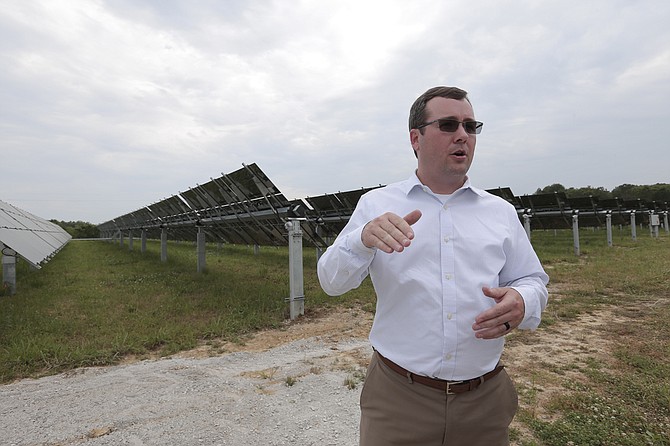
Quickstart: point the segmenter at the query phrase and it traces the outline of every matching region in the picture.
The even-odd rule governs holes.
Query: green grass
[[[670,445],[670,239],[663,233],[659,239],[652,239],[647,232],[638,230],[638,240],[632,242],[629,231],[615,238],[613,247],[607,247],[605,232],[580,231],[581,257],[574,257],[572,249],[572,232],[566,231],[533,232],[533,242],[558,294],[550,297],[550,303],[540,329],[545,329],[559,323],[569,324],[579,316],[606,307],[614,309],[614,314],[626,321],[606,321],[599,336],[616,340],[616,345],[605,363],[600,358],[603,354],[592,347],[586,350],[579,362],[584,366],[565,364],[565,370],[557,371],[553,378],[546,378],[549,372],[544,364],[538,364],[537,370],[524,371],[538,377],[533,388],[541,388],[551,381],[554,386],[559,375],[577,367],[586,379],[577,383],[572,376],[557,380],[565,388],[564,392],[556,392],[543,408],[551,415],[550,419],[542,418],[529,410],[521,411],[519,417],[535,436],[533,440],[520,441],[515,444],[557,446],[571,445],[600,446]]]
[[[149,241],[147,253],[141,254],[136,242],[134,252],[112,243],[72,241],[40,271],[31,271],[23,261],[17,266],[18,290],[15,296],[0,296],[0,382],[7,383],[20,378],[42,376],[85,366],[115,364],[129,355],[140,357],[171,354],[213,340],[240,342],[248,332],[283,326],[288,316],[288,249],[263,247],[257,256],[249,246],[208,246],[206,272],[197,274],[195,247],[193,243],[170,243],[167,263],[160,262],[159,243]],[[551,278],[552,295],[538,333],[570,325],[580,316],[613,307],[615,314],[627,321],[604,323],[598,335],[617,340],[615,349],[604,359],[594,347],[586,348],[578,363],[555,366],[539,363],[531,370],[521,371],[533,377],[533,387],[520,387],[520,398],[534,401],[548,384],[564,388],[543,403],[542,410],[551,417],[541,417],[536,410],[521,409],[517,417],[529,432],[513,431],[513,445],[670,445],[670,238],[662,231],[660,239],[652,239],[647,232],[638,229],[638,241],[632,242],[629,230],[615,231],[614,247],[607,247],[605,231],[581,231],[581,257],[574,256],[571,231],[533,231],[532,241]],[[309,315],[337,306],[359,306],[374,312],[374,294],[368,280],[360,288],[338,298],[327,297],[321,290],[316,277],[314,248],[304,249],[305,312]],[[523,333],[524,342],[532,343],[534,333]],[[585,378],[576,382],[569,373],[580,372]]]
[[[149,241],[146,254],[140,253],[138,243],[132,252],[115,244],[103,242],[72,241],[40,271],[32,271],[21,261],[17,268],[17,295],[0,297],[0,383],[20,378],[54,373],[78,367],[119,363],[127,355],[167,355],[196,346],[199,341],[215,338],[232,341],[249,332],[280,326],[288,316],[288,305],[284,300],[290,295],[287,248],[262,248],[259,255],[254,255],[253,249],[239,246],[208,247],[206,272],[197,274],[195,246],[189,243],[171,243],[168,250],[168,262],[160,262],[159,243]],[[315,250],[306,248],[304,262],[305,276],[306,312],[333,305],[365,304],[375,300],[369,284],[336,300],[325,295],[317,284]]]

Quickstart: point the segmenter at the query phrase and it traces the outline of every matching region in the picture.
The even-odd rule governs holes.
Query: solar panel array
[[[0,242],[3,246],[3,255],[7,255],[9,250],[13,251],[36,268],[40,268],[42,264],[52,258],[72,237],[59,226],[5,202],[0,201]]]
[[[281,246],[288,245],[288,235],[285,224],[289,217],[300,217],[307,206],[302,200],[289,201],[255,163],[216,178],[166,199],[99,225],[103,237],[110,237],[120,231],[146,230],[149,237],[158,238],[161,228],[168,228],[172,238],[178,239],[193,240],[199,228],[203,228],[208,240],[239,244]],[[305,236],[308,243],[319,246],[325,243],[306,222]]]
[[[194,240],[199,229],[204,230],[208,241],[220,241],[236,244],[285,246],[289,243],[285,223],[290,218],[300,218],[305,244],[325,248],[347,223],[358,201],[363,194],[379,186],[311,197],[289,201],[256,164],[252,164],[203,184],[99,225],[103,237],[111,237],[121,232],[145,230],[150,238],[159,238],[161,229],[168,228],[172,239]],[[631,212],[638,216],[637,224],[648,223],[650,212],[660,213],[669,211],[667,203],[648,202],[641,200],[625,201],[617,199],[599,200],[594,197],[569,198],[563,193],[515,196],[510,188],[495,188],[487,191],[505,199],[515,206],[520,217],[530,215],[533,229],[554,229],[571,228],[575,212],[579,213],[580,226],[600,226],[605,224],[606,215],[610,213],[613,224],[629,224]]]
[[[601,227],[605,225],[607,215],[611,216],[612,225],[625,225],[630,223],[630,214],[634,213],[638,224],[649,224],[651,214],[660,214],[669,212],[668,203],[642,200],[623,200],[618,198],[602,199],[593,196],[579,197],[567,197],[564,192],[517,196],[500,193],[498,189],[488,191],[506,199],[515,206],[519,215],[528,214],[532,216],[532,225],[534,229],[564,229],[572,227],[572,215],[578,215],[580,226],[589,227]]]

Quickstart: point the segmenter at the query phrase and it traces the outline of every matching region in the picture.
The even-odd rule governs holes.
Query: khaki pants
[[[360,399],[361,409],[360,446],[509,446],[508,429],[518,407],[518,398],[514,385],[505,370],[474,390],[456,395],[446,395],[443,391],[417,383],[412,383],[386,366],[375,351],[371,361]]]

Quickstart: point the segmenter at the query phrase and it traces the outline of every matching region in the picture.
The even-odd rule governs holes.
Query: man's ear
[[[416,129],[412,129],[409,134],[410,138],[410,142],[415,153],[416,155],[420,148],[419,139],[421,135],[420,130]]]

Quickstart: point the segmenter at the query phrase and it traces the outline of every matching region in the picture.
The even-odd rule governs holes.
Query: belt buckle
[[[456,394],[455,392],[451,391],[450,387],[453,385],[456,385],[464,383],[464,381],[447,381],[446,384],[446,394],[448,395],[452,395]]]

